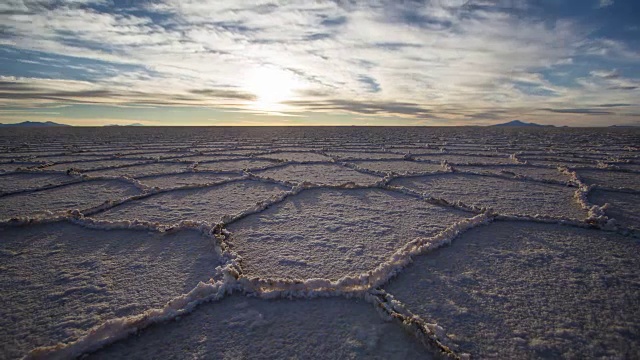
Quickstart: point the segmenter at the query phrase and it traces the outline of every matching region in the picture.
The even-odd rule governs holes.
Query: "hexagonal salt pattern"
[[[183,359],[192,358],[208,358],[225,359],[229,358],[274,359],[304,358],[315,359],[428,359],[432,358],[421,345],[398,325],[382,320],[371,305],[355,299],[331,298],[304,300],[285,300],[269,301],[233,296],[217,302],[203,305],[191,314],[183,317],[179,321],[155,326],[141,332],[139,336],[127,339],[92,355],[90,359],[109,359],[126,357],[130,359],[167,358]]]
[[[76,180],[74,178],[65,174],[35,173],[23,173],[1,174],[0,172],[0,193],[6,193],[38,188],[53,185],[57,185]]]
[[[567,217],[575,219],[585,219],[586,211],[582,209],[574,198],[575,188],[560,185],[529,182],[524,181],[504,179],[487,176],[455,174],[446,174],[393,180],[390,184],[402,186],[424,192],[435,198],[441,198],[451,202],[459,200],[466,204],[492,208],[500,213],[518,215],[557,217]]]
[[[383,177],[375,176],[357,171],[340,165],[328,164],[294,164],[256,172],[256,175],[273,179],[297,183],[308,182],[315,184],[326,185],[340,185],[350,183],[361,185],[367,185],[374,184]]]
[[[385,288],[417,315],[440,324],[458,346],[457,353],[470,353],[475,358],[521,359],[527,358],[635,358],[640,351],[640,325],[637,320],[640,316],[640,247],[633,240],[610,233],[551,225],[522,222],[510,222],[493,224],[473,229],[456,239],[451,246],[420,257]]]
[[[204,171],[234,171],[241,172],[244,170],[249,170],[265,168],[271,166],[277,165],[279,163],[275,161],[261,160],[230,160],[228,161],[219,161],[215,162],[199,163],[196,168],[196,169]]]
[[[275,152],[275,153],[260,155],[260,157],[265,158],[270,158],[279,160],[284,161],[309,162],[316,161],[330,161],[331,158],[323,155],[311,152]]]
[[[279,185],[246,180],[205,188],[191,189],[160,193],[149,197],[128,202],[92,216],[97,219],[104,220],[131,220],[135,219],[166,224],[174,224],[184,220],[192,220],[215,224],[219,222],[223,215],[232,215],[251,208],[261,201],[266,201],[272,196],[280,194],[290,189]]]
[[[472,215],[463,212],[431,205],[423,201],[406,195],[375,189],[351,190],[332,190],[316,189],[303,192],[258,214],[253,215],[231,224],[228,228],[232,233],[230,243],[243,259],[242,263],[245,273],[251,276],[298,279],[321,278],[338,279],[346,275],[357,275],[373,269],[384,261],[404,244],[418,237],[431,237],[455,222]]]
[[[152,187],[156,187],[165,189],[168,188],[174,188],[184,186],[204,185],[218,182],[229,179],[235,179],[241,176],[236,173],[217,174],[213,173],[183,173],[181,174],[170,174],[160,175],[138,178],[138,180],[143,184]]]
[[[577,170],[577,174],[582,181],[588,184],[593,184],[609,188],[619,188],[640,191],[640,173],[620,172],[616,171],[596,170]]]
[[[14,129],[0,132],[0,206],[0,358],[40,357],[179,358],[428,358],[443,349],[430,335],[453,347],[453,356],[483,358],[635,358],[639,352],[638,253],[638,146],[640,133],[633,129],[509,129],[486,127],[316,127],[70,128]],[[461,203],[486,207],[518,218],[459,210]],[[593,188],[577,187],[556,166],[565,165]],[[588,220],[585,208],[607,203],[603,213],[617,221],[607,221],[595,207]],[[419,199],[421,193],[450,202]],[[290,188],[303,180],[316,185]],[[16,221],[7,218],[23,215],[33,218]],[[65,212],[72,209],[91,210],[83,214]],[[64,173],[71,167],[82,173]]]
[[[92,171],[86,172],[92,176],[119,176],[140,177],[161,174],[165,174],[183,172],[189,171],[192,165],[189,163],[163,162],[156,162],[154,163],[131,166],[120,167],[108,169]]]
[[[29,227],[0,227],[0,286],[3,290],[0,311],[0,339],[3,339],[1,358],[19,358],[35,347],[73,341],[93,327],[113,318],[141,313],[148,309],[162,306],[171,299],[190,290],[200,281],[206,281],[213,276],[215,268],[219,263],[212,240],[194,231],[187,230],[163,234],[143,231],[90,229],[63,222]]]
[[[115,200],[139,194],[140,190],[129,184],[118,180],[92,180],[62,186],[44,190],[26,193],[21,193],[0,197],[0,219],[5,219],[22,216],[33,216],[44,215],[48,212],[58,212],[76,209],[82,210],[98,206],[108,200]]]
[[[400,160],[383,160],[373,161],[369,160],[363,161],[359,160],[357,161],[352,161],[352,163],[359,167],[370,170],[385,172],[393,172],[399,174],[409,174],[433,172],[441,172],[446,169],[439,164],[423,162]]]
[[[478,166],[458,165],[454,166],[455,172],[467,172],[483,174],[490,174],[516,178],[520,178],[524,177],[536,180],[557,182],[562,183],[569,183],[570,177],[560,171],[556,168],[545,168],[522,165],[512,166]]]

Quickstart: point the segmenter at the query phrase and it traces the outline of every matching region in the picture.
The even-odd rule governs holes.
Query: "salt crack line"
[[[186,190],[202,189],[216,187],[249,179],[249,176],[242,176],[237,178],[230,178],[203,184],[192,184],[167,188],[150,187],[143,184],[140,184],[147,189],[143,193],[124,198],[105,201],[103,204],[87,209],[81,212],[86,216],[91,216],[111,209],[120,205],[151,197],[160,194]],[[135,178],[130,180],[138,181]]]
[[[427,202],[433,205],[460,210],[477,214],[490,211],[490,208],[480,207],[473,205],[468,205],[459,200],[453,201],[453,202],[440,198],[431,197],[427,192],[420,192],[403,186],[393,185],[387,185],[382,187],[382,188],[386,190],[411,196]]]
[[[605,215],[605,209],[610,205],[606,204],[602,206],[591,204],[588,199],[588,194],[593,190],[593,186],[583,183],[576,172],[566,167],[560,167],[558,169],[570,177],[571,181],[578,185],[578,189],[574,192],[574,197],[580,206],[584,209],[588,211],[587,220],[585,221],[604,227],[613,227],[613,222]]]
[[[411,312],[399,301],[390,294],[381,289],[377,289],[369,291],[365,295],[365,300],[373,304],[387,317],[399,321],[405,329],[415,337],[428,349],[439,357],[445,359],[454,359],[458,360],[470,358],[469,354],[458,354],[454,351],[443,340],[448,338],[443,328],[434,323],[429,323]]]
[[[199,304],[221,300],[226,295],[238,290],[232,282],[218,281],[205,283],[199,282],[197,286],[188,293],[177,297],[171,300],[162,308],[148,310],[141,314],[109,320],[93,328],[77,340],[69,343],[62,343],[51,346],[38,347],[30,351],[23,359],[27,360],[46,359],[64,359],[75,358],[88,353],[94,352],[101,348],[124,338],[154,324],[176,319],[193,311]]]
[[[237,280],[246,289],[265,299],[284,298],[305,298],[323,296],[334,296],[338,294],[348,296],[360,296],[365,292],[385,284],[399,273],[412,262],[413,257],[427,253],[450,244],[452,240],[471,228],[490,223],[493,219],[492,215],[484,213],[455,223],[434,236],[426,238],[417,238],[407,243],[395,252],[384,262],[380,264],[374,269],[358,275],[347,275],[337,280],[324,279],[318,278],[304,280],[296,279],[274,279],[242,276]]]

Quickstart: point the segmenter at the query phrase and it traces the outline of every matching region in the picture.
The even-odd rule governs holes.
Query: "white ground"
[[[138,194],[140,190],[123,181],[115,180],[94,180],[71,184],[40,191],[21,193],[0,197],[0,219],[8,219],[14,217],[25,216],[32,217],[42,215],[48,211],[53,213],[77,209],[82,210],[95,207],[109,200],[115,200]]]
[[[97,357],[104,358],[395,358],[465,357],[478,358],[638,358],[640,334],[640,215],[640,134],[637,130],[424,128],[143,128],[88,129],[8,129],[0,134],[0,359]]]
[[[348,183],[353,183],[361,185],[366,185],[373,184],[381,178],[356,171],[341,165],[333,164],[293,164],[257,172],[257,175],[282,181],[286,181],[294,183],[299,183],[306,182],[325,185],[340,185]]]
[[[451,224],[473,214],[435,206],[406,195],[386,192],[378,189],[336,190],[317,189],[304,192],[284,203],[277,204],[262,212],[245,218],[231,225],[228,229],[233,233],[230,243],[243,259],[243,268],[248,276],[301,279],[324,278],[335,280],[347,275],[365,273],[385,261],[394,251],[415,238],[433,236]]]
[[[445,329],[459,346],[458,351],[474,354],[479,358],[636,358],[640,350],[637,340],[640,336],[640,311],[638,295],[640,291],[640,248],[636,242],[618,235],[554,225],[512,222],[500,222],[470,230],[460,237],[451,247],[420,257],[385,289],[417,314],[435,321]]]
[[[468,205],[473,205],[483,207],[491,207],[502,214],[526,215],[530,216],[567,217],[577,219],[583,219],[587,213],[573,200],[575,188],[561,185],[532,182],[528,182],[484,176],[460,174],[447,174],[410,178],[405,178],[392,181],[391,185],[403,186],[409,188],[428,193],[431,197],[444,199],[450,202],[458,200]]]
[[[2,358],[18,358],[37,346],[52,345],[77,339],[87,330],[110,319],[137,314],[148,309],[161,306],[173,298],[190,290],[200,281],[207,281],[213,274],[218,261],[213,242],[194,231],[187,230],[173,233],[152,233],[145,231],[121,230],[94,230],[67,223],[58,223],[24,228],[7,228],[0,230],[0,249],[1,267],[0,286],[3,290],[0,312],[0,338],[4,339]]]
[[[233,296],[214,304],[206,304],[170,327],[159,326],[151,328],[139,337],[133,338],[94,354],[91,359],[110,359],[119,358],[138,359],[163,358],[173,353],[175,359],[211,358],[220,359],[315,359],[319,358],[334,359],[429,359],[421,345],[399,326],[382,320],[371,305],[357,299],[270,300],[262,300]]]
[[[102,220],[130,220],[134,219],[165,224],[173,224],[185,220],[191,220],[210,223],[218,223],[223,215],[233,215],[242,211],[261,201],[266,201],[272,196],[287,190],[283,185],[267,184],[255,181],[242,181],[196,189],[188,189],[162,193],[138,200],[122,204],[92,217]]]

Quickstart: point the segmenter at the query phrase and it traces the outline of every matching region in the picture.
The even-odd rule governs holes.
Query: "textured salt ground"
[[[171,188],[190,185],[203,185],[221,181],[227,179],[231,179],[240,177],[240,174],[231,173],[225,174],[203,173],[186,173],[182,174],[170,174],[139,178],[138,180],[143,184],[152,187],[167,188]]]
[[[346,275],[358,275],[375,268],[402,246],[415,238],[432,236],[456,222],[472,215],[463,212],[435,206],[406,195],[375,189],[339,190],[316,189],[302,192],[283,203],[277,204],[260,213],[249,216],[228,226],[232,234],[230,242],[243,259],[242,264],[245,273],[249,276],[298,279],[321,278],[338,279]]]
[[[176,159],[183,161],[196,162],[209,162],[220,161],[233,160],[236,156],[215,154],[213,155],[198,155],[192,156],[194,155],[184,156]],[[245,157],[243,156],[237,156],[238,157]]]
[[[611,188],[618,188],[631,189],[640,191],[640,173],[633,173],[599,170],[577,170],[576,172],[582,181],[588,184],[593,184]]]
[[[530,159],[526,159],[527,164],[531,165],[548,166],[555,167],[562,166],[570,168],[591,168],[597,166],[597,161],[583,162],[568,161],[559,159],[560,160],[544,160]]]
[[[639,172],[640,172],[640,164],[632,163],[611,163],[612,165],[621,169],[634,171]]]
[[[0,163],[0,172],[10,172],[18,170],[20,168],[26,168],[24,169],[36,167],[42,165],[42,163],[30,162],[14,162],[12,163]]]
[[[454,167],[454,170],[462,172],[470,172],[484,174],[491,174],[504,176],[517,177],[519,176],[546,181],[567,182],[571,179],[569,176],[554,168],[542,168],[523,165],[513,166],[474,166],[458,165]]]
[[[574,219],[584,219],[587,214],[578,204],[574,198],[575,188],[553,184],[537,183],[528,181],[504,179],[477,175],[455,174],[444,174],[410,178],[404,178],[393,180],[389,185],[397,185],[427,193],[431,197],[444,199],[450,202],[461,201],[465,204],[492,208],[496,211],[503,214],[535,216],[539,215],[551,217],[568,217]]]
[[[253,154],[257,154],[262,153],[268,150],[271,150],[271,148],[266,148],[254,147],[256,148],[240,149],[227,149],[221,150],[217,152],[216,153],[220,155],[233,156],[247,156]],[[298,150],[308,150],[310,149],[306,149],[302,148]]]
[[[94,207],[100,205],[108,200],[115,200],[139,194],[140,190],[129,184],[118,180],[92,180],[62,186],[46,190],[27,193],[21,193],[10,195],[0,198],[0,219],[6,219],[19,216],[30,216],[43,215],[45,211],[57,212],[61,211],[78,209],[82,210]]]
[[[424,155],[441,155],[442,153],[440,149],[438,148],[413,147],[391,147],[387,149],[396,153],[408,154],[417,155],[415,156]]]
[[[344,166],[331,164],[317,164],[311,165],[299,164],[295,164],[257,172],[255,174],[259,176],[271,178],[278,180],[300,183],[307,181],[315,184],[332,185],[339,185],[351,182],[361,185],[366,185],[373,184],[381,179],[380,177],[362,173],[348,168]]]
[[[439,164],[435,164],[422,162],[399,160],[390,160],[388,161],[352,161],[352,163],[362,168],[375,171],[392,172],[399,174],[411,174],[429,172],[436,172],[446,170]]]
[[[131,220],[135,219],[166,224],[174,224],[184,220],[192,220],[210,223],[218,223],[223,215],[232,215],[255,206],[258,202],[267,200],[272,196],[288,190],[288,188],[278,185],[246,180],[205,188],[172,191],[155,195],[123,204],[103,212],[91,216],[103,220]]]
[[[123,166],[135,164],[142,162],[142,160],[122,159],[117,159],[113,160],[107,160],[89,161],[73,162],[63,163],[51,165],[45,167],[46,170],[54,170],[63,171],[67,170],[71,168],[82,171],[88,171],[92,170],[106,167],[119,166]]]
[[[212,240],[192,231],[185,230],[173,233],[153,233],[144,231],[87,229],[67,222],[16,228],[0,228],[0,286],[3,290],[0,300],[0,339],[3,339],[0,352],[0,358],[20,358],[33,348],[74,340],[93,327],[109,319],[141,313],[148,309],[161,307],[169,300],[194,288],[198,282],[210,279],[219,263]]]
[[[147,160],[154,159],[169,159],[178,158],[191,155],[191,152],[181,151],[168,151],[166,152],[152,152],[146,153],[134,154],[124,155],[128,158]]]
[[[388,152],[377,152],[355,151],[327,151],[326,154],[332,157],[340,159],[361,159],[365,160],[386,159],[402,159],[404,156],[404,154],[399,154]],[[375,149],[379,151],[381,149]]]
[[[108,156],[98,155],[84,155],[80,153],[78,154],[63,155],[49,156],[45,156],[33,158],[33,162],[34,161],[45,163],[52,163],[71,162],[75,162],[83,160],[89,161],[104,160],[109,160]]]
[[[196,166],[198,170],[209,171],[238,171],[247,170],[258,169],[279,164],[275,161],[261,160],[233,160],[231,161],[223,161],[208,163],[200,163]]]
[[[277,152],[269,154],[260,155],[261,158],[269,158],[284,161],[296,161],[300,162],[313,161],[330,161],[331,158],[320,154],[309,152]]]
[[[30,173],[16,173],[12,174],[0,174],[0,193],[5,192],[13,192],[19,190],[23,190],[37,188],[49,185],[56,185],[75,180],[76,179],[65,174]]]
[[[437,162],[447,161],[448,163],[455,164],[488,164],[492,165],[499,164],[514,164],[515,162],[507,156],[503,155],[502,157],[478,156],[452,155],[428,155],[426,156],[416,156],[416,159],[423,160],[427,160]]]
[[[458,352],[467,352],[476,358],[522,359],[527,358],[637,358],[640,353],[640,325],[637,320],[640,316],[640,246],[631,239],[610,233],[543,224],[512,222],[493,224],[471,230],[455,240],[452,246],[420,257],[385,288],[412,311],[428,320],[438,322],[459,346]]]
[[[615,219],[617,223],[625,227],[640,230],[640,194],[631,194],[622,192],[595,190],[589,193],[588,197],[590,202],[599,205],[610,204],[605,210],[605,214],[609,217]]]
[[[128,166],[116,168],[92,171],[86,173],[92,176],[121,176],[138,177],[154,175],[189,171],[192,164],[184,162],[185,163],[171,162],[156,162],[142,165]]]
[[[383,321],[371,305],[360,300],[339,298],[325,298],[306,300],[264,300],[235,296],[223,299],[219,302],[201,305],[197,310],[175,322],[156,325],[142,331],[138,337],[126,339],[89,356],[92,359],[109,359],[120,358],[137,359],[160,358],[185,359],[201,358],[222,359],[416,359],[430,359],[431,357],[421,345],[397,324]]]

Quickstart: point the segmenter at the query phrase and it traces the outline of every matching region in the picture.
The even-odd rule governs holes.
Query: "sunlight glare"
[[[300,88],[300,83],[296,76],[290,72],[267,66],[264,66],[251,69],[246,77],[246,81],[245,88],[257,97],[256,101],[251,106],[252,109],[268,112],[276,112],[286,110],[287,106],[281,103],[292,98],[296,89]]]

